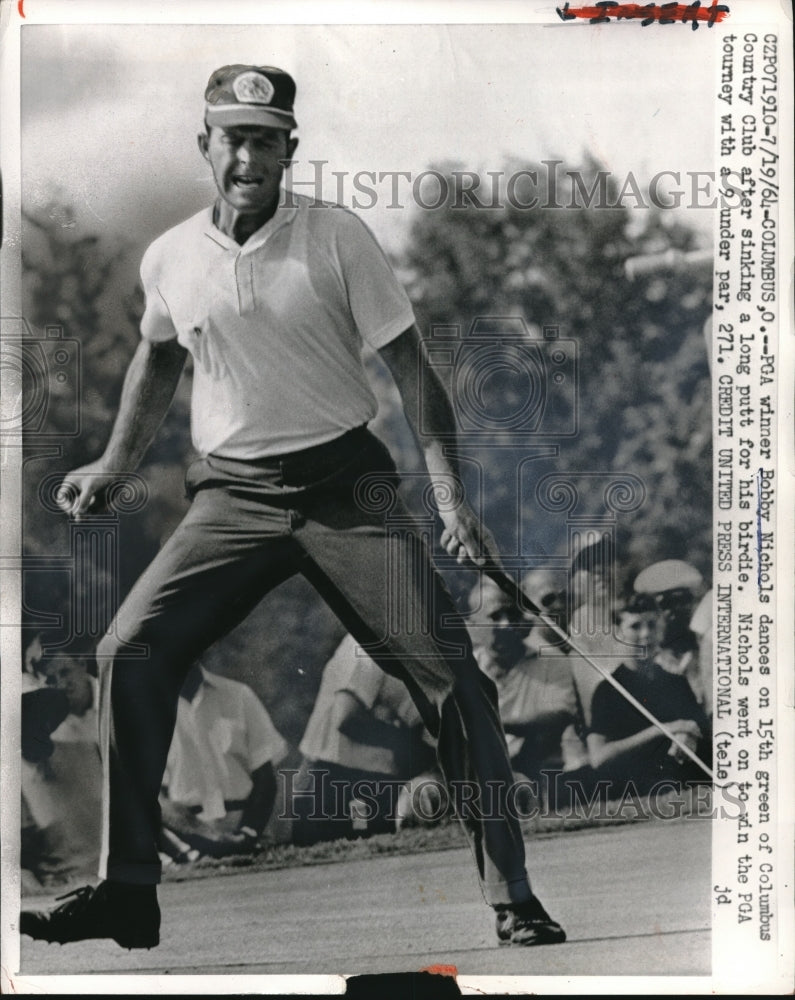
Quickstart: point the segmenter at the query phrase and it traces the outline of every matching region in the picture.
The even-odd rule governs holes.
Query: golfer
[[[408,419],[418,435],[444,526],[441,545],[460,562],[498,562],[493,541],[465,501],[449,499],[459,481],[457,465],[444,446],[455,432],[452,404],[424,358],[410,303],[369,230],[349,211],[285,191],[280,179],[296,150],[293,79],[279,68],[233,65],[214,71],[205,92],[205,125],[197,140],[217,187],[216,202],[157,238],[143,256],[141,275],[146,298],[139,345],[126,375],[117,418],[103,456],[65,477],[59,503],[78,519],[101,507],[101,490],[138,465],[170,404],[189,351],[193,358],[192,439],[200,458],[186,471],[191,508],[126,599],[96,652],[101,672],[101,739],[105,772],[104,841],[99,885],[83,887],[51,912],[23,912],[21,932],[53,942],[110,937],[126,948],[149,948],[159,943],[159,794],[181,687],[190,665],[274,588],[296,572],[305,575],[377,664],[405,682],[438,748],[439,763],[471,843],[485,900],[495,909],[498,940],[523,946],[561,942],[566,935],[534,896],[527,879],[521,830],[503,804],[512,781],[493,683],[477,668],[465,629],[421,539],[413,530],[388,530],[387,515],[406,523],[390,454],[366,427],[377,408],[360,356],[365,343],[380,351],[397,384]]]

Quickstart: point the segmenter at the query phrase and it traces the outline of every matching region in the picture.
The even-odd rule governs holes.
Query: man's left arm
[[[253,839],[261,835],[272,813],[277,793],[277,782],[272,762],[268,761],[251,773],[252,787],[246,801],[238,827],[238,832],[248,836]]]
[[[390,370],[401,395],[404,411],[423,453],[444,528],[441,537],[441,545],[462,564],[469,559],[476,564],[499,563],[499,557],[493,537],[463,497],[457,458],[444,447],[455,440],[456,426],[453,408],[446,390],[433,367],[428,364],[419,330],[414,324],[379,350]],[[450,500],[451,490],[460,495],[458,502]]]

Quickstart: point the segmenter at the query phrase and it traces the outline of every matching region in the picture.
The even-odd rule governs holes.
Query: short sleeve
[[[661,721],[671,721],[678,717],[691,719],[698,724],[703,733],[708,733],[710,725],[705,713],[698,701],[689,680],[684,676],[676,675],[668,675],[667,679],[671,688],[673,702],[677,711],[670,713],[671,719]]]
[[[243,706],[246,724],[246,738],[251,772],[270,762],[275,766],[286,756],[288,749],[286,742],[274,725],[268,713],[254,692],[247,688],[243,689]]]
[[[617,703],[618,699],[613,688],[609,683],[602,681],[597,687],[594,692],[591,705],[592,716],[589,731],[603,736],[609,740],[616,739],[616,719],[623,714],[623,706]]]
[[[377,350],[390,342],[416,322],[410,301],[379,244],[367,226],[359,219],[345,209],[341,209],[338,216],[340,223],[337,235],[339,257],[347,290],[350,308],[357,327],[363,339]]]
[[[355,640],[348,634],[343,639],[325,666],[312,711],[298,749],[307,759],[326,759],[331,744],[336,738],[331,729],[331,714],[337,690],[348,688],[354,664]]]
[[[177,333],[165,302],[158,288],[160,266],[159,261],[160,255],[156,244],[152,244],[145,253],[141,264],[140,273],[141,282],[145,298],[145,309],[140,326],[141,336],[146,340],[154,342],[164,342],[175,338]]]
[[[343,685],[338,686],[337,690],[345,690],[352,694],[368,709],[372,710],[378,699],[382,689],[384,677],[385,676],[378,666],[368,657],[356,655],[354,650],[354,661],[348,681]]]

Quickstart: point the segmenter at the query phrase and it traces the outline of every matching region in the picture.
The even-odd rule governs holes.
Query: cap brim
[[[208,125],[216,125],[222,127],[230,127],[248,125],[260,126],[281,129],[289,131],[297,127],[297,123],[291,113],[261,106],[237,104],[233,105],[207,106],[205,110],[205,120]]]

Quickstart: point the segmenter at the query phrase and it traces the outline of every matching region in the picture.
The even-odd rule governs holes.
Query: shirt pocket
[[[213,746],[222,759],[232,756],[245,760],[247,756],[247,747],[245,729],[242,721],[234,718],[219,717],[214,720],[210,727],[210,740]]]
[[[180,326],[178,339],[191,353],[197,366],[209,377],[214,380],[220,380],[229,373],[224,356],[223,347],[217,332],[208,318],[200,315],[195,315],[189,320]]]

